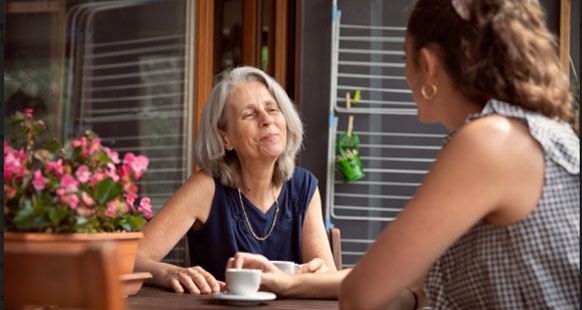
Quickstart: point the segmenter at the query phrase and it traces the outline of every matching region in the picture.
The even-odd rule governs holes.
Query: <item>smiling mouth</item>
[[[261,141],[269,141],[274,139],[278,137],[279,135],[275,133],[270,133],[272,134],[268,134],[260,138]]]

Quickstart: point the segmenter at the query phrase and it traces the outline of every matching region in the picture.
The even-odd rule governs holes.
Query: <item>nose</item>
[[[260,126],[265,127],[267,127],[273,123],[273,116],[268,113],[265,111],[261,111],[260,114]]]

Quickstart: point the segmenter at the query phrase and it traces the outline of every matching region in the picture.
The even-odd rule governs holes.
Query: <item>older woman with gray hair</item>
[[[259,253],[272,260],[285,260],[303,264],[301,272],[336,270],[323,224],[320,195],[317,186],[318,181],[309,171],[295,166],[294,161],[302,143],[303,125],[295,108],[285,92],[277,82],[260,70],[252,67],[241,67],[221,74],[206,103],[196,143],[195,160],[201,170],[194,174],[168,201],[143,230],[144,238],[139,242],[135,271],[149,271],[153,276],[149,283],[174,290],[179,293],[186,291],[196,294],[207,294],[219,291],[224,287],[224,271],[228,259],[238,252]],[[184,235],[188,235],[189,251],[192,267],[181,267],[160,262]]]

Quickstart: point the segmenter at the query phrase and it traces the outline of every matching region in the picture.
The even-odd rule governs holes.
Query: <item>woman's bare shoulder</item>
[[[200,187],[201,190],[207,190],[212,189],[210,190],[214,191],[215,185],[213,177],[208,173],[205,171],[201,170],[196,172],[188,178],[184,185],[184,186],[193,187]]]
[[[477,156],[487,156],[489,160],[499,159],[505,161],[511,160],[514,156],[516,160],[532,154],[539,154],[541,151],[539,144],[532,136],[529,132],[527,125],[519,120],[499,115],[493,114],[476,120],[460,128],[451,141],[457,144],[463,144],[464,150],[470,152]]]
[[[205,220],[209,214],[213,197],[214,197],[215,187],[214,179],[207,172],[199,171],[190,176],[178,191],[177,190],[165,205],[164,208],[174,209],[176,211],[181,211],[190,214],[198,220]]]

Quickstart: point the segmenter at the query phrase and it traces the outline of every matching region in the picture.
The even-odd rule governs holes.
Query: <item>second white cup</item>
[[[301,266],[292,261],[270,261],[275,265],[281,270],[285,272],[293,274],[297,272],[297,271],[300,267]]]

